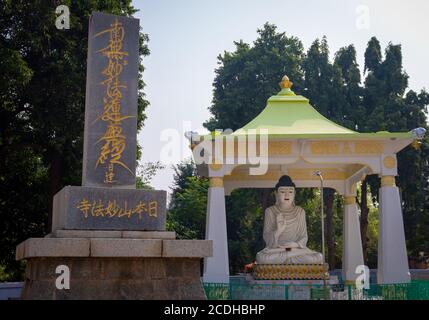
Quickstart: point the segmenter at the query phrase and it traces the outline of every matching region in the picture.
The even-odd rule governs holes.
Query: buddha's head
[[[279,180],[275,187],[276,203],[281,209],[290,209],[294,207],[295,206],[294,202],[295,196],[295,185],[292,181],[290,177],[286,175],[283,175]]]

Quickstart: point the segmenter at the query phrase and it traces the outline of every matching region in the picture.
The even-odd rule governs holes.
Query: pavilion
[[[199,174],[209,178],[206,231],[206,239],[213,240],[213,256],[205,259],[203,282],[229,283],[229,262],[228,255],[225,198],[233,190],[239,188],[273,188],[280,176],[286,174],[290,176],[298,188],[320,188],[320,178],[313,173],[317,170],[322,172],[324,187],[334,188],[336,192],[344,197],[343,240],[343,279],[347,282],[355,281],[360,273],[356,273],[357,266],[364,264],[360,229],[359,214],[356,202],[356,185],[370,174],[378,174],[381,180],[379,211],[378,266],[377,283],[408,283],[410,279],[399,190],[395,183],[395,178],[398,174],[396,154],[411,143],[417,143],[423,134],[418,135],[415,130],[408,132],[394,132],[359,133],[343,127],[329,120],[316,111],[305,97],[296,94],[291,90],[292,82],[285,76],[280,83],[281,91],[268,99],[267,104],[260,114],[243,127],[229,134],[218,133],[206,136],[192,135],[191,146]]]

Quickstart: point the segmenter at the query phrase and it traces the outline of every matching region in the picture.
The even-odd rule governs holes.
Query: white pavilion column
[[[343,266],[343,278],[346,283],[354,283],[359,274],[356,274],[356,267],[360,265],[364,265],[362,244],[361,237],[359,216],[356,201],[356,196],[352,195],[348,195],[344,197],[345,202],[344,206],[343,235],[343,258],[342,262]]]
[[[228,252],[227,233],[226,220],[225,197],[225,193],[223,183],[223,177],[210,177],[210,182],[208,192],[208,197],[206,223],[206,240],[213,240],[213,256],[211,257],[205,258],[203,280],[204,282],[225,283],[229,283],[229,265]]]
[[[398,187],[395,186],[395,176],[381,176],[381,187],[379,193],[379,225],[378,248],[378,265],[377,280],[379,284],[394,283],[406,283],[410,282],[410,277],[407,254],[403,221],[402,210]]]

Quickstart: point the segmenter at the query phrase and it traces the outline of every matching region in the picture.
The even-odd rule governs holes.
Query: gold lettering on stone
[[[154,218],[158,217],[158,205],[157,201],[152,201],[146,202],[140,201],[134,206],[129,206],[128,201],[125,201],[119,205],[116,200],[110,200],[104,201],[98,198],[98,201],[94,200],[92,202],[85,198],[84,198],[79,201],[76,207],[83,214],[86,219],[90,216],[95,217],[105,217],[110,218],[115,217],[122,218],[124,217],[129,219],[134,215],[138,215],[140,220],[143,218],[143,214],[147,213],[149,217]]]
[[[101,72],[105,78],[101,83],[107,89],[103,101],[103,111],[98,118],[107,123],[107,128],[104,134],[96,143],[103,142],[96,164],[96,168],[100,165],[105,165],[105,176],[104,183],[109,184],[115,183],[115,166],[119,165],[134,175],[127,165],[121,160],[122,154],[126,147],[126,137],[123,132],[122,121],[134,117],[121,114],[121,108],[122,90],[128,87],[119,80],[124,67],[127,63],[126,57],[128,56],[128,52],[122,50],[123,42],[125,35],[125,31],[121,23],[116,20],[109,28],[98,33],[94,37],[108,33],[109,37],[108,45],[104,48],[96,51],[109,59],[106,68]]]

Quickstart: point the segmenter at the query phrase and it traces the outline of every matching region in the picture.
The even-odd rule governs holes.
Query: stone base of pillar
[[[22,299],[62,300],[67,299],[106,299],[110,300],[123,299],[170,299],[174,300],[189,299],[206,299],[201,279],[201,258],[212,255],[212,242],[204,240],[177,240],[165,239],[170,234],[160,234],[164,239],[157,239],[103,238],[103,234],[96,233],[99,238],[31,238],[20,244],[17,248],[16,256],[17,260],[27,260],[27,265],[24,288],[22,294]],[[61,271],[56,270],[61,265]],[[64,288],[65,283],[70,284]],[[73,237],[73,232],[68,234]]]
[[[21,298],[27,300],[116,300],[170,300],[193,299],[205,300],[206,296],[200,278],[200,258],[134,258],[130,259],[124,258],[71,258],[51,257],[49,258],[36,258],[28,259],[24,287]],[[67,265],[70,269],[70,290],[56,288],[56,280],[59,275],[54,272],[59,265]]]

